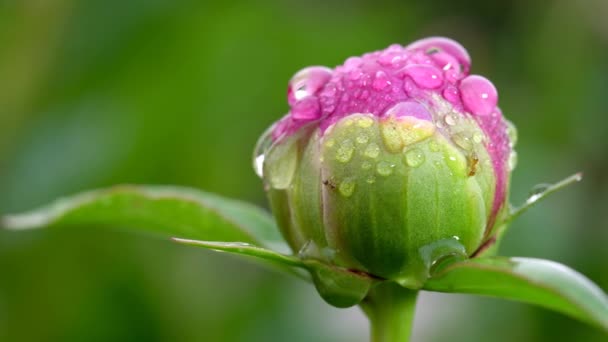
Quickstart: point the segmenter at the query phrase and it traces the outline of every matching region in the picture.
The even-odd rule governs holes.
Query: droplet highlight
[[[364,151],[364,156],[374,159],[378,157],[380,153],[380,147],[375,143],[373,142],[369,144]]]
[[[391,175],[395,166],[396,165],[387,161],[380,161],[377,165],[376,170],[378,174],[385,177]]]
[[[410,166],[411,167],[418,167],[423,164],[425,160],[425,156],[423,151],[418,148],[415,148],[411,149],[405,149],[404,151],[406,164]]]
[[[493,84],[487,79],[478,75],[471,75],[462,80],[459,90],[460,90],[462,102],[467,110],[471,113],[477,115],[482,115],[482,116],[491,114],[496,108],[498,97],[497,91]]]
[[[356,184],[353,178],[348,178],[346,179],[340,183],[338,189],[341,195],[345,197],[351,197],[354,192],[356,185]]]
[[[353,143],[350,139],[346,139],[340,143],[336,152],[336,160],[337,160],[342,163],[346,163],[350,161],[353,155],[355,148],[354,144]]]

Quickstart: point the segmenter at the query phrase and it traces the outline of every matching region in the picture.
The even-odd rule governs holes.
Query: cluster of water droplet
[[[369,114],[372,122],[389,118],[403,120],[415,120],[418,126],[429,124],[454,143],[466,158],[470,175],[474,175],[480,167],[492,167],[496,178],[492,215],[496,216],[505,201],[509,171],[516,165],[516,155],[513,150],[515,139],[514,130],[503,117],[497,105],[498,96],[496,89],[490,81],[479,75],[469,75],[471,60],[466,50],[458,42],[445,38],[433,37],[418,41],[407,46],[393,45],[384,50],[349,58],[344,63],[334,69],[318,66],[306,68],[295,74],[289,83],[288,91],[289,113],[272,127],[259,142],[254,159],[254,166],[258,174],[262,177],[265,154],[274,143],[299,131],[305,126],[317,125],[322,136],[343,119],[356,113]],[[368,183],[373,184],[378,176],[382,177],[394,174],[393,162],[375,160],[380,154],[381,148],[362,127],[363,131],[343,141],[335,142],[336,160],[348,162],[356,152],[368,156],[368,160],[361,162],[361,168],[365,171],[375,170],[374,174],[367,175]],[[404,146],[421,137],[407,137],[395,136],[395,132],[388,123],[382,130],[382,139],[390,152],[402,152]],[[425,160],[425,154],[409,148],[404,154],[407,165],[414,167]],[[352,194],[357,183],[349,177],[334,186],[343,194]],[[479,153],[486,153],[490,157],[481,165]],[[425,130],[411,130],[419,134]]]

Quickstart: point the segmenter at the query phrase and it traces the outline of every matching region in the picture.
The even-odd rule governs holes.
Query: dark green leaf
[[[476,294],[492,296],[535,304],[569,315],[580,320],[599,326],[608,332],[608,297],[598,286],[579,273],[559,263],[541,259],[492,257],[493,258],[477,258],[451,264],[439,270],[425,285],[424,289],[433,291]]]

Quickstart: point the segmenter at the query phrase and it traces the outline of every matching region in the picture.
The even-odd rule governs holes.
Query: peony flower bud
[[[464,48],[453,40],[435,37],[421,40],[407,46],[393,45],[384,50],[349,58],[337,68],[310,67],[298,72],[289,83],[288,94],[289,112],[262,136],[256,149],[254,167],[264,181],[271,207],[282,233],[292,249],[303,259],[309,259],[393,281],[412,289],[421,288],[435,263],[447,257],[468,258],[491,243],[505,212],[510,170],[514,167],[514,130],[503,117],[497,105],[498,95],[492,83],[482,76],[469,75],[470,57]]]

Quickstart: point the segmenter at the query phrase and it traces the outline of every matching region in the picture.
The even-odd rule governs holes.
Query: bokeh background
[[[253,144],[264,129],[286,111],[286,83],[295,71],[310,64],[334,66],[351,56],[432,35],[445,35],[461,41],[473,57],[473,71],[491,78],[499,89],[502,112],[519,127],[519,165],[513,176],[512,202],[521,203],[533,185],[584,170],[585,180],[550,199],[515,222],[502,247],[502,254],[553,259],[576,268],[608,290],[608,19],[607,0],[409,2],[403,1],[302,1],[88,0],[0,0],[0,214],[24,210],[74,192],[119,183],[177,184],[191,186],[266,206],[262,186],[250,167]],[[368,325],[358,309],[337,310],[323,303],[312,287],[240,259],[118,232],[80,229],[71,231],[0,232],[0,341],[367,341]],[[488,298],[424,293],[420,300],[414,333],[416,341],[606,341],[600,331],[540,308]]]

